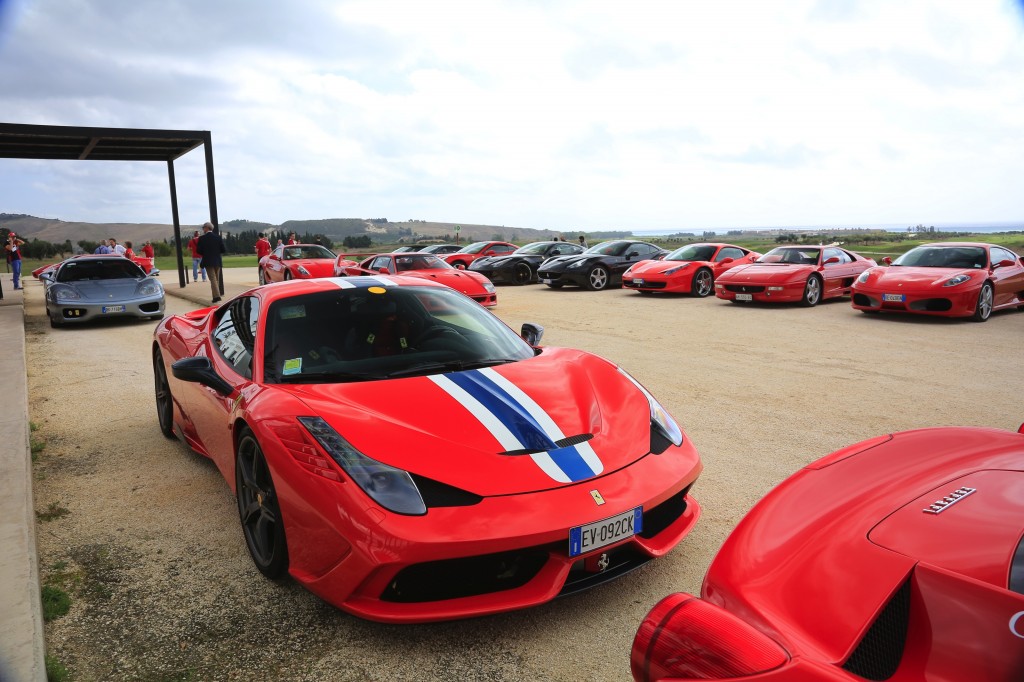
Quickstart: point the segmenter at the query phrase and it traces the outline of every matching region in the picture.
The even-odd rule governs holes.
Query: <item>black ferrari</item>
[[[543,261],[556,256],[579,254],[583,252],[583,248],[578,244],[560,241],[530,242],[510,254],[499,255],[481,258],[471,263],[468,269],[484,275],[494,283],[508,283],[523,285],[537,281],[537,271]]]
[[[583,286],[591,290],[601,290],[622,285],[622,275],[630,266],[641,260],[657,260],[663,258],[669,252],[655,245],[646,242],[630,240],[615,240],[600,243],[577,255],[553,257],[543,262],[537,274],[541,282],[552,288],[560,288],[565,285]]]

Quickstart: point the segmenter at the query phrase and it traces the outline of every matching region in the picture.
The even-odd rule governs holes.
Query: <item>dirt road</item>
[[[180,444],[164,439],[157,427],[149,352],[153,323],[133,322],[51,331],[43,313],[41,284],[30,280],[25,291],[31,420],[38,428],[33,437],[47,444],[35,463],[36,510],[57,517],[37,525],[43,584],[62,585],[73,596],[70,613],[46,625],[48,649],[81,680],[628,680],[630,643],[641,618],[658,599],[674,590],[698,591],[705,569],[731,528],[765,491],[804,464],[842,446],[889,431],[939,425],[986,425],[1015,430],[1024,418],[1019,396],[1024,374],[1020,353],[1024,313],[1002,311],[986,323],[863,315],[851,309],[847,299],[813,308],[740,306],[712,299],[642,296],[630,291],[591,292],[535,286],[500,288],[496,314],[516,330],[526,320],[545,326],[544,344],[577,346],[615,360],[644,383],[669,409],[704,456],[705,470],[694,491],[705,512],[696,529],[672,554],[612,584],[532,610],[470,621],[420,626],[388,626],[361,621],[332,608],[291,582],[274,584],[260,577],[246,552],[233,499],[215,467]],[[228,283],[256,285],[254,271],[227,270]],[[168,313],[181,313],[195,305],[168,295]]]

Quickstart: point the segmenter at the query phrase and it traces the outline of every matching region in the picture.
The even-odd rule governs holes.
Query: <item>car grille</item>
[[[160,302],[150,302],[139,305],[139,309],[144,313],[155,313],[159,312],[160,308]]]
[[[644,512],[643,519],[643,530],[639,533],[640,537],[647,539],[653,538],[663,531],[679,518],[687,510],[686,496],[692,488],[692,484],[667,500],[649,510]]]
[[[765,291],[765,286],[743,285],[738,285],[728,284],[724,286],[728,291],[736,293],[760,293]]]
[[[401,570],[389,584],[381,596],[382,601],[402,603],[414,603],[444,600],[481,595],[521,587],[533,579],[548,560],[549,551],[539,546],[515,551],[416,564]]]
[[[898,669],[904,650],[908,629],[910,606],[911,587],[909,578],[893,596],[879,614],[857,647],[842,667],[849,672],[871,681],[884,681],[893,676]]]
[[[667,282],[644,282],[641,284],[637,284],[629,279],[624,279],[623,283],[627,288],[646,289],[665,289]]]
[[[920,300],[909,303],[907,307],[911,310],[915,311],[934,312],[944,312],[948,311],[952,308],[952,304],[951,300],[944,298],[933,298]]]

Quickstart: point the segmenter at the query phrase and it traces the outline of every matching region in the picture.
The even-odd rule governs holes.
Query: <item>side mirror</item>
[[[390,274],[389,268],[387,267],[380,267],[379,269],[378,267],[378,272],[385,274]]]
[[[993,269],[1005,267],[1011,267],[1016,264],[1014,260],[1009,259],[1005,259],[993,265]]]
[[[635,251],[632,251],[627,253],[626,258],[629,259],[635,258],[639,256],[639,253]]]
[[[202,356],[180,359],[171,366],[173,376],[180,380],[189,382],[198,383],[214,390],[219,394],[226,397],[232,394],[234,390],[232,386],[216,373],[208,357]]]
[[[840,258],[835,256],[829,258],[824,261],[824,265],[826,265],[835,264],[840,262]]]
[[[892,265],[892,261],[891,257],[887,256],[886,256],[881,259],[884,264],[888,266]]]
[[[535,347],[539,345],[544,332],[544,328],[538,324],[527,322],[522,325],[521,332],[521,337],[529,344]]]
[[[720,265],[724,265],[732,262],[735,260],[731,257],[727,257],[722,259],[722,260],[717,263]]]
[[[53,274],[50,272],[45,272],[47,273],[42,273],[39,275],[39,279],[42,280],[49,282],[53,280]]]

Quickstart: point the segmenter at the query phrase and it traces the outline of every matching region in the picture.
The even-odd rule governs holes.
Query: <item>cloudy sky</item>
[[[341,217],[415,219],[558,229],[661,229],[1024,221],[1021,189],[1024,160],[1024,0],[825,0],[749,1],[341,0],[0,0],[0,121],[13,123],[206,130],[212,133],[220,218],[268,221]],[[170,223],[166,165],[0,160],[0,211],[79,221]],[[197,224],[207,217],[202,151],[197,149],[175,163],[182,223]]]

